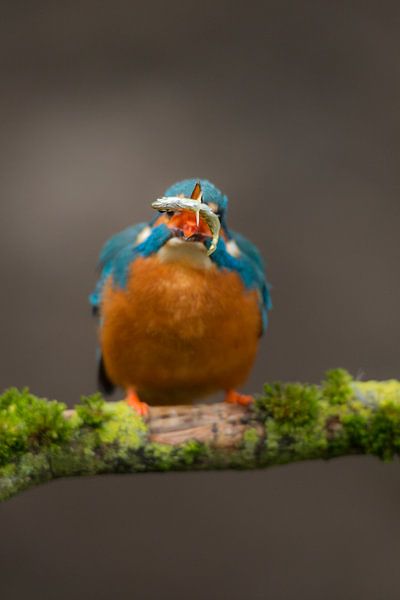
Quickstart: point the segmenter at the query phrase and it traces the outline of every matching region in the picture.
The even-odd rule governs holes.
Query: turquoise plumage
[[[227,235],[228,240],[234,240],[241,251],[241,257],[235,258],[227,252],[225,240],[220,239],[215,253],[211,255],[211,260],[220,268],[237,271],[248,289],[258,288],[260,295],[260,309],[262,313],[264,332],[267,325],[267,315],[272,306],[271,298],[268,284],[265,277],[265,265],[260,253],[256,246],[243,235],[228,228],[226,224],[226,215],[228,207],[228,198],[208,180],[200,179],[188,179],[171,185],[165,192],[165,197],[182,195],[189,197],[196,183],[200,183],[205,203],[213,203],[217,205],[222,226]],[[126,273],[129,266],[135,259],[141,256],[148,256],[159,251],[162,246],[171,236],[166,227],[162,225],[152,231],[151,235],[141,244],[136,244],[137,237],[144,228],[151,225],[154,219],[147,223],[142,223],[129,227],[110,238],[105,244],[101,251],[99,259],[101,270],[101,275],[94,291],[90,296],[90,304],[96,312],[100,306],[103,287],[109,276],[113,277],[114,283],[123,287],[126,283]]]

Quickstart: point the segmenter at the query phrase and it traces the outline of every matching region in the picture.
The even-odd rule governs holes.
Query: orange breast
[[[209,269],[194,268],[187,264],[161,262],[155,257],[137,259],[132,265],[126,290],[115,289],[110,279],[105,289],[102,312],[104,318],[101,333],[101,345],[107,373],[114,383],[124,388],[134,386],[145,401],[155,404],[186,402],[218,390],[236,387],[242,384],[248,376],[256,354],[261,323],[256,292],[246,290],[236,272],[220,271],[214,266]]]

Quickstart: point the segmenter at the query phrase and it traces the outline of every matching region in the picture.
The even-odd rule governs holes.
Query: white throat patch
[[[210,258],[207,254],[207,250],[203,244],[199,242],[193,242],[187,241],[177,238],[172,238],[162,247],[158,253],[158,256],[161,262],[184,262],[196,268],[203,269],[208,269],[212,266],[212,262]]]

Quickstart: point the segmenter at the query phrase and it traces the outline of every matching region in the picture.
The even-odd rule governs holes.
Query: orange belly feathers
[[[241,385],[247,378],[255,358],[261,326],[261,320],[257,292],[245,288],[238,274],[234,271],[220,270],[213,265],[207,269],[197,268],[187,263],[164,263],[155,255],[147,258],[138,258],[131,265],[126,289],[115,288],[110,278],[105,287],[102,303],[101,345],[106,369],[112,382],[126,389],[134,387],[143,401],[153,404],[185,403],[219,390],[229,390]]]

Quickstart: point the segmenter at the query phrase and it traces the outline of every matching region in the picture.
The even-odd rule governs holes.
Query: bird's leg
[[[247,406],[254,402],[254,398],[250,395],[247,395],[241,394],[235,390],[231,389],[232,390],[227,390],[225,397],[225,402],[233,404],[239,404],[237,405]]]
[[[135,388],[129,387],[126,392],[126,400],[127,404],[133,408],[140,416],[144,417],[148,416],[149,412],[149,406],[145,403],[140,400]]]

